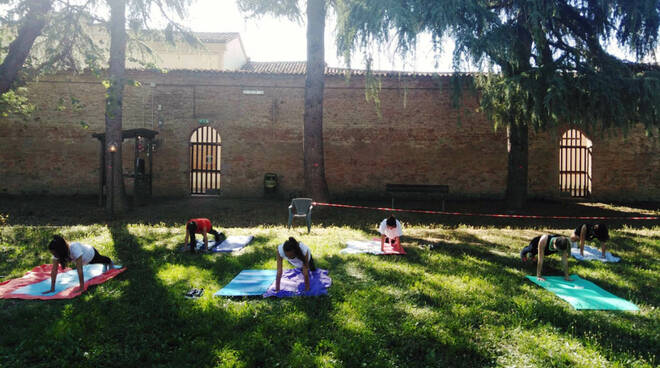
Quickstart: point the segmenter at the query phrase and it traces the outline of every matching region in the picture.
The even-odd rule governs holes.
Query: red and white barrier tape
[[[463,216],[475,216],[486,217],[509,218],[536,219],[573,219],[596,220],[660,220],[660,216],[644,216],[622,217],[588,216],[562,216],[540,215],[526,215],[504,214],[490,214],[478,213],[456,212],[421,210],[398,209],[379,207],[374,207],[351,205],[317,202],[313,202],[313,205],[318,206],[323,206],[343,208],[362,209],[396,212],[403,212],[446,215]]]

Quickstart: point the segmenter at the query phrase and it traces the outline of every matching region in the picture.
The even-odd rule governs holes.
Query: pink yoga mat
[[[42,300],[59,299],[70,299],[82,294],[78,291],[73,291],[80,286],[76,275],[73,285],[62,285],[60,278],[63,278],[65,273],[72,271],[77,274],[75,271],[69,268],[59,270],[58,275],[58,282],[55,292],[48,294],[42,294],[38,284],[45,282],[48,284],[46,290],[50,288],[50,273],[52,268],[52,264],[45,264],[37,267],[26,273],[22,278],[13,279],[0,283],[0,298],[5,299],[38,299]],[[103,265],[86,265],[84,269],[85,283],[85,291],[90,286],[103,283],[108,280],[125,271],[125,268],[116,268],[100,274],[92,272]],[[93,275],[93,277],[88,278],[88,275]]]
[[[402,255],[406,254],[405,249],[402,247],[396,247],[398,248],[393,247],[390,243],[385,242],[383,248],[384,250],[383,255]],[[379,238],[374,238],[373,241],[375,241],[379,243],[381,239]]]

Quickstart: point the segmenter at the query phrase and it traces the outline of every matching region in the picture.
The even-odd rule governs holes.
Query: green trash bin
[[[264,192],[267,194],[272,194],[277,192],[278,184],[278,178],[277,174],[273,173],[266,173],[264,176]]]

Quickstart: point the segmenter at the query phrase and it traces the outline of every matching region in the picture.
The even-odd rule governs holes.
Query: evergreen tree
[[[618,127],[625,131],[636,124],[644,124],[649,132],[660,126],[660,68],[640,62],[654,56],[657,45],[660,20],[660,1],[656,0],[337,0],[338,26],[338,43],[341,52],[347,55],[374,42],[387,43],[393,38],[404,56],[415,47],[416,35],[429,31],[438,50],[444,37],[450,37],[455,41],[454,58],[456,70],[469,63],[487,72],[475,76],[473,81],[479,90],[481,107],[496,126],[506,126],[508,141],[508,169],[506,197],[508,205],[513,208],[523,207],[527,194],[528,129],[545,129],[567,124],[589,131]],[[635,55],[634,63],[619,59],[607,52],[607,43],[614,43]]]

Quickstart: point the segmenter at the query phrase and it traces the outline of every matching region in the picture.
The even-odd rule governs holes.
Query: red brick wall
[[[385,183],[448,184],[452,197],[503,197],[506,183],[506,134],[502,128],[496,133],[483,114],[476,112],[477,102],[474,96],[466,95],[459,110],[452,107],[449,80],[445,78],[387,78],[382,81],[380,118],[374,105],[365,101],[364,79],[353,76],[349,83],[342,77],[328,77],[326,81],[324,124],[327,181],[333,196],[382,196]],[[143,127],[159,130],[158,146],[154,155],[154,196],[189,196],[189,165],[188,142],[200,119],[208,119],[222,136],[222,189],[225,196],[261,196],[264,172],[274,172],[280,175],[281,194],[302,189],[302,140],[304,80],[302,76],[191,72],[172,72],[165,74],[137,71],[131,77],[142,82],[142,87],[127,87],[124,102],[124,129]],[[0,193],[94,194],[98,189],[99,144],[90,134],[104,130],[104,90],[99,81],[91,77],[58,75],[28,86],[37,110],[31,118],[12,117],[0,119]],[[593,197],[600,199],[660,200],[660,146],[657,138],[647,138],[639,128],[624,138],[619,133],[613,137],[589,137],[593,142]],[[532,197],[554,198],[558,196],[558,143],[561,132],[530,133],[529,190]],[[125,170],[132,166],[133,145],[128,141],[124,145]],[[74,111],[70,103],[70,96],[80,99],[84,108]],[[244,89],[264,91],[264,95],[244,95]],[[57,109],[62,98],[66,109]],[[164,122],[158,129],[157,120]],[[82,121],[90,126],[83,129]]]

